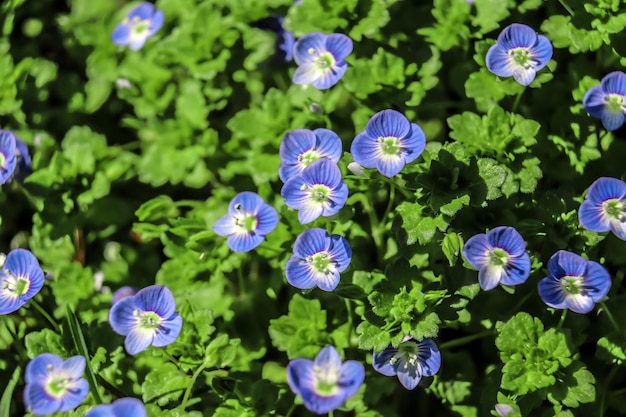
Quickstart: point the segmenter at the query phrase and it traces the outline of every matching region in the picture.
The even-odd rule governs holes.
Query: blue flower
[[[302,172],[305,168],[315,161],[326,157],[336,163],[339,161],[342,153],[342,143],[340,138],[333,131],[323,128],[319,128],[313,131],[306,129],[299,129],[286,133],[280,145],[280,151],[281,164],[279,168],[279,176],[283,182]]]
[[[490,48],[486,57],[486,65],[490,72],[502,77],[513,76],[516,81],[523,86],[527,86],[534,80],[536,73],[547,65],[553,54],[552,44],[544,35],[538,35],[530,26],[515,23],[505,27],[498,37],[497,43]]]
[[[330,216],[337,213],[345,204],[348,194],[348,188],[342,179],[341,172],[335,163],[328,159],[321,159],[312,163],[299,174],[288,180],[282,188],[281,193],[288,207],[298,210],[298,217],[301,224],[307,224],[321,216]]]
[[[252,26],[262,29],[271,31],[277,34],[277,47],[283,60],[287,63],[293,59],[293,49],[295,42],[295,38],[292,32],[288,31],[283,27],[284,17],[278,15],[274,15],[259,20],[252,23]]]
[[[529,276],[531,267],[530,258],[526,251],[524,239],[514,227],[499,226],[493,229],[486,234],[479,234],[472,237],[464,244],[463,255],[470,265],[479,270],[479,282],[482,290],[491,290],[499,284],[510,285],[517,285],[526,281]]]
[[[30,251],[23,249],[14,249],[8,255],[0,272],[0,314],[8,314],[14,312],[20,308],[40,291],[44,284],[44,274],[36,258]]]
[[[29,174],[30,174],[31,170],[32,161],[28,151],[28,146],[19,138],[15,137],[16,143],[16,165],[13,174],[13,178],[19,182],[22,183]]]
[[[24,392],[24,403],[31,413],[37,415],[47,415],[59,412],[65,412],[73,409],[80,405],[89,392],[89,383],[82,377],[86,363],[84,356],[73,356],[64,361],[61,357],[50,353],[43,353],[32,359],[27,365],[25,372],[25,378],[26,384]]]
[[[326,89],[337,83],[345,73],[347,68],[347,64],[344,60],[352,51],[353,45],[352,40],[347,36],[343,34],[332,34],[328,35],[320,32],[314,32],[303,36],[295,42],[294,49],[294,57],[296,62],[299,66],[292,77],[295,84],[301,84],[305,85],[310,84],[319,89]]]
[[[367,123],[366,130],[356,136],[351,146],[351,151],[354,161],[366,168],[377,168],[385,177],[391,177],[399,173],[407,163],[412,162],[421,155],[424,150],[426,142],[425,136],[421,128],[416,123],[410,123],[404,115],[394,110],[384,110],[375,114]]]
[[[275,209],[271,206],[265,203],[263,199],[257,194],[252,192],[243,192],[238,194],[231,200],[228,210],[228,214],[222,217],[215,222],[213,229],[219,236],[228,236],[227,243],[230,248],[236,252],[245,252],[255,248],[262,243],[266,235],[273,231],[276,227],[278,223],[278,215]]]
[[[164,16],[163,12],[159,10],[155,10],[153,4],[144,1],[132,9],[121,23],[116,26],[111,36],[113,43],[122,46],[129,45],[132,50],[138,50],[142,48],[148,38],[152,37],[163,25],[164,21]]]
[[[16,137],[11,131],[5,130],[0,130],[0,184],[4,184],[10,179],[14,172],[17,160],[16,155]]]
[[[331,346],[326,346],[319,352],[314,361],[304,358],[293,359],[287,366],[287,378],[290,387],[295,394],[300,395],[306,408],[316,414],[326,414],[340,407],[345,401],[356,393],[364,381],[365,371],[362,364],[353,360],[349,360],[343,363],[335,347]]]
[[[538,284],[539,293],[544,302],[549,306],[556,309],[569,309],[575,312],[585,314],[592,310],[595,304],[603,299],[608,292],[612,284],[610,276],[607,270],[597,262],[587,260],[576,254],[562,250],[560,250],[551,257],[548,263],[549,276],[541,280]]]
[[[620,128],[626,119],[626,74],[620,71],[616,71],[606,75],[601,81],[601,85],[592,87],[588,90],[583,99],[583,105],[586,111],[593,117],[601,119],[603,125],[607,130],[612,131]]]
[[[115,332],[126,337],[125,342],[125,348],[129,354],[133,355],[145,350],[149,346],[162,347],[173,343],[179,335],[182,325],[182,317],[175,311],[176,307],[175,299],[169,289],[164,286],[152,285],[139,291],[133,296],[127,296],[113,305],[109,313],[109,322]]]
[[[316,286],[325,291],[332,291],[338,286],[340,275],[348,266],[351,260],[352,252],[349,244],[346,239],[338,235],[329,235],[325,230],[318,228],[312,228],[306,230],[297,237],[294,246],[294,253],[287,262],[285,271],[287,280],[290,284],[300,289],[309,289]]]
[[[85,415],[85,417],[147,417],[145,406],[140,400],[133,398],[122,398],[115,401],[111,404],[98,405],[89,410]]]
[[[595,232],[605,232],[611,230],[619,239],[626,240],[626,183],[616,178],[603,177],[598,179],[592,184],[587,193],[585,201],[582,203],[578,213],[581,225],[586,229]]]
[[[412,390],[416,388],[423,376],[433,376],[439,371],[441,363],[441,357],[439,349],[431,339],[426,338],[419,342],[410,336],[405,336],[399,346],[395,349],[391,344],[383,351],[379,353],[374,353],[372,364],[374,369],[384,375],[389,376],[393,376],[397,375],[400,382],[406,389]]]

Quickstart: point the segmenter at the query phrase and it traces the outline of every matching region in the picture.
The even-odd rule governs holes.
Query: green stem
[[[564,0],[559,0],[559,2],[566,10],[571,16],[574,16],[574,13],[572,9],[566,4]]]
[[[380,224],[373,207],[367,197],[359,200],[363,206],[366,213],[369,219],[371,228],[371,235],[376,247],[378,256],[379,263],[381,262],[384,255],[382,252],[383,248],[382,235],[380,228]]]
[[[621,329],[616,320],[604,302],[600,302],[600,304],[605,312],[609,320],[618,334],[621,333]]]
[[[34,298],[30,300],[31,305],[49,322],[57,333],[61,333],[61,329],[60,327],[56,322],[45,310]]]
[[[333,417],[333,411],[331,411],[328,413],[328,417]]]
[[[412,200],[414,196],[413,195],[412,193],[403,187],[400,186],[393,180],[384,176],[381,173],[380,178],[381,180],[389,184],[393,187],[397,188],[403,195],[407,200]]]
[[[201,373],[205,370],[207,365],[204,361],[196,370],[193,375],[187,388],[185,391],[182,401],[181,405],[183,410],[185,410],[187,403],[191,393],[193,387],[197,379]]]
[[[381,221],[386,222],[387,218],[393,206],[394,200],[395,202],[396,187],[392,185],[391,184],[390,189],[389,200]]]
[[[564,323],[567,313],[568,310],[567,309],[563,309],[559,322],[557,326],[557,329],[561,329]]]
[[[241,266],[238,268],[237,269],[238,287],[239,295],[244,294],[245,294],[245,282],[243,277],[242,266]]]
[[[295,410],[296,406],[295,402],[293,403],[292,404],[290,408],[285,416],[286,417],[290,417],[294,410]]]
[[[517,95],[513,104],[511,112],[514,113],[516,112],[520,102],[523,94],[526,89],[524,87],[521,92]]]
[[[599,417],[604,417],[605,406],[606,398],[610,385],[611,382],[616,373],[619,368],[618,366],[613,366],[609,372],[609,373],[606,379],[604,389],[601,395],[601,397],[599,409]]]
[[[17,351],[19,356],[25,361],[29,361],[29,357],[26,350],[22,344],[21,340],[18,336],[14,321],[11,319],[6,320],[6,328],[13,340],[12,341]]]
[[[483,332],[466,336],[443,343],[439,345],[439,350],[448,349],[464,345],[473,341],[490,336],[494,334],[494,330],[488,330]]]
[[[350,343],[352,335],[352,327],[353,323],[352,312],[351,306],[350,299],[346,298],[344,298],[344,300],[347,312],[348,320],[348,332],[347,339],[350,347]]]

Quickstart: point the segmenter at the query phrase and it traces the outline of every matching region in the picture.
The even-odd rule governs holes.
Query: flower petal
[[[156,347],[162,347],[170,344],[174,342],[177,338],[180,333],[182,326],[182,317],[176,313],[168,318],[167,320],[162,321],[160,326],[156,330],[151,344]]]
[[[505,251],[511,256],[520,255],[525,252],[526,246],[523,238],[515,228],[506,226],[500,226],[495,228],[494,228],[487,233],[487,238],[490,245],[494,248],[499,248]]]
[[[466,242],[462,251],[464,257],[471,266],[478,270],[489,265],[489,253],[493,248],[488,239],[486,234],[478,234],[473,236]]]
[[[564,250],[560,250],[551,257],[548,263],[548,269],[550,273],[555,279],[559,279],[565,276],[584,276],[587,268],[587,260],[578,255]]]
[[[606,106],[605,98],[606,96],[601,87],[602,86],[594,86],[589,89],[586,93],[583,99],[583,105],[585,110],[593,117],[597,118],[601,118],[603,113]]]
[[[238,194],[233,198],[229,204],[229,213],[232,214],[244,212],[250,214],[256,214],[261,206],[265,203],[263,199],[257,194],[253,192],[246,191]]]
[[[349,193],[347,185],[344,183],[342,181],[340,186],[332,191],[329,195],[329,202],[324,203],[324,207],[323,216],[330,216],[338,213],[345,204]]]
[[[47,380],[49,374],[51,369],[60,369],[63,365],[63,359],[57,355],[49,353],[42,353],[34,358],[27,364],[25,372],[25,382],[28,384],[40,384]]]
[[[142,2],[131,10],[127,15],[127,19],[132,21],[134,18],[138,18],[140,20],[146,20],[151,18],[154,12],[154,6],[150,3],[146,2]]]
[[[626,97],[626,74],[620,71],[615,71],[608,74],[602,79],[601,84],[602,89],[605,93],[610,94],[618,94]]]
[[[614,111],[605,106],[602,112],[601,116],[601,120],[603,125],[607,130],[611,131],[616,130],[622,126],[625,120],[626,116],[623,111],[619,110]]]
[[[321,89],[325,89],[329,88],[334,85],[340,80],[347,70],[347,63],[341,62],[330,68],[321,71],[320,76],[311,83],[316,88]]]
[[[130,416],[135,417],[146,417],[147,413],[144,404],[140,400],[133,398],[122,398],[113,402],[112,407],[115,414],[118,417]]]
[[[354,161],[366,168],[375,168],[382,155],[380,147],[376,139],[369,136],[365,131],[356,136],[351,145],[351,151]]]
[[[310,228],[301,233],[296,239],[294,246],[294,254],[301,258],[305,258],[307,257],[323,251],[327,251],[332,245],[332,241],[330,235],[325,230],[318,228]]]
[[[340,280],[340,276],[339,272],[335,271],[330,271],[326,273],[317,273],[316,280],[316,284],[321,290],[329,292],[334,290],[338,285]]]
[[[406,164],[404,158],[400,155],[383,155],[378,160],[376,167],[383,176],[390,178],[400,173]]]
[[[60,368],[66,376],[73,378],[79,378],[83,375],[86,365],[86,361],[84,356],[77,355],[69,358],[63,362]]]
[[[500,282],[502,276],[505,270],[500,266],[495,266],[489,265],[480,269],[479,274],[479,282],[482,290],[487,291],[492,289],[496,287]]]
[[[36,384],[27,384],[24,391],[24,402],[27,408],[32,414],[39,415],[48,415],[57,412],[61,407],[62,403],[61,399],[48,395],[43,385],[35,383]]]
[[[366,133],[372,138],[377,139],[381,137],[390,137],[403,138],[409,134],[411,130],[411,125],[407,118],[401,113],[394,110],[388,109],[376,113],[368,122],[366,126]]]
[[[325,41],[325,50],[329,52],[334,56],[337,61],[341,61],[351,53],[353,48],[353,43],[350,37],[343,34],[335,33],[337,34],[331,34],[326,36]]]
[[[359,362],[352,360],[348,360],[342,364],[338,379],[338,383],[343,391],[344,395],[346,399],[353,396],[364,382],[365,374],[364,366]]]
[[[567,294],[565,299],[566,307],[573,311],[577,313],[584,314],[589,312],[594,309],[595,303],[591,297],[583,294],[579,294],[573,295]]]
[[[555,279],[552,277],[547,277],[538,282],[538,291],[540,296],[544,302],[549,306],[554,308],[561,309],[567,308],[566,294],[560,284],[560,281]]]
[[[137,317],[133,314],[137,308],[135,301],[135,296],[127,296],[112,306],[109,312],[109,321],[112,328],[118,334],[125,336],[135,329],[137,326]]]
[[[597,203],[601,203],[609,199],[625,199],[626,195],[626,183],[616,178],[606,177],[600,177],[591,185],[587,193],[586,198],[591,201]]]
[[[516,81],[520,84],[524,86],[528,86],[535,79],[536,73],[536,69],[533,67],[524,68],[518,66],[514,71],[513,76]]]
[[[138,309],[145,311],[153,311],[161,317],[164,318],[170,317],[175,312],[176,302],[172,293],[167,287],[160,285],[151,285],[139,291],[135,296],[134,302]]]
[[[125,346],[126,350],[130,355],[134,355],[143,351],[147,349],[151,344],[153,340],[154,336],[154,331],[135,328],[126,336],[125,342]]]
[[[127,45],[130,41],[130,37],[132,28],[129,24],[119,23],[114,29],[111,35],[111,39],[114,44],[121,46]]]
[[[273,207],[268,204],[263,204],[259,209],[257,214],[257,218],[256,233],[259,235],[264,236],[268,234],[273,231],[276,227],[279,220],[277,211]]]
[[[439,371],[441,364],[441,354],[439,349],[432,339],[427,338],[418,343],[418,356],[420,368],[420,373],[426,376],[433,376]]]
[[[485,59],[487,68],[491,72],[502,77],[508,77],[513,75],[515,67],[513,62],[506,49],[504,49],[500,44],[495,44],[489,49]]]
[[[301,395],[302,390],[313,390],[315,386],[315,379],[313,369],[313,361],[303,358],[298,358],[290,361],[287,367],[287,377],[288,383],[293,392],[299,395]]]
[[[553,47],[551,43],[548,38],[543,35],[537,35],[537,42],[534,46],[529,49],[530,53],[533,59],[537,62],[535,66],[535,70],[538,71],[546,66],[549,62],[553,54]]]
[[[315,147],[322,155],[336,163],[338,162],[342,154],[342,144],[341,140],[337,134],[331,130],[323,128],[318,128],[313,131],[317,139]]]
[[[340,235],[331,235],[332,243],[332,247],[329,253],[330,256],[336,264],[336,268],[337,272],[342,272],[349,266],[351,259],[352,255],[352,251],[348,241]]]
[[[324,76],[324,70],[320,68],[319,64],[313,62],[301,64],[296,70],[292,78],[293,83],[301,85],[307,85],[312,84],[316,81]]]
[[[149,29],[146,36],[150,37],[154,35],[163,26],[164,22],[164,13],[160,10],[156,10],[152,16],[150,23]]]
[[[612,285],[612,280],[607,270],[603,266],[596,262],[592,261],[588,261],[588,266],[584,282],[584,288],[593,300],[595,302],[599,302],[606,296]]]
[[[221,217],[214,223],[213,227],[213,231],[218,235],[223,236],[227,236],[237,232],[240,228],[236,226],[233,215],[232,214],[228,214]]]
[[[328,159],[320,159],[310,164],[302,173],[302,177],[307,184],[312,185],[322,184],[334,189],[338,188],[343,181],[341,172],[336,163]]]
[[[610,229],[618,238],[622,240],[626,240],[626,221],[625,221],[614,220],[610,222]]]
[[[326,51],[325,46],[325,40],[327,36],[326,34],[318,32],[314,32],[307,34],[297,40],[294,45],[294,58],[296,62],[300,66],[307,63],[316,58],[316,54]]]
[[[339,354],[334,346],[326,346],[320,350],[313,362],[314,368],[316,367],[338,369],[341,367],[342,363]]]
[[[407,361],[403,361],[403,366],[398,367],[397,375],[400,382],[406,389],[411,390],[415,389],[418,385],[421,380],[422,375],[417,372],[417,368],[409,365]]]
[[[261,244],[264,240],[264,236],[254,232],[240,231],[241,232],[234,233],[228,236],[227,241],[229,248],[235,252],[246,252],[251,250],[255,248]]]
[[[313,271],[309,264],[301,258],[294,255],[287,261],[285,271],[286,278],[289,284],[300,289],[309,289],[314,288],[317,284],[317,276]]]
[[[498,37],[497,41],[504,49],[508,50],[516,48],[525,47],[529,48],[533,46],[537,43],[537,35],[534,29],[524,24],[513,23],[502,30],[502,31]]]
[[[426,144],[426,140],[425,135],[423,131],[420,126],[414,123],[411,123],[411,130],[409,134],[405,137],[400,139],[400,145],[404,148],[402,154],[406,163],[410,163],[419,157],[423,152],[425,148]]]
[[[298,158],[299,156],[315,147],[318,141],[318,137],[315,132],[308,129],[296,129],[285,134],[279,148],[279,153],[281,161],[285,163],[292,164],[298,163]]]
[[[595,232],[605,232],[611,229],[611,224],[602,205],[586,199],[581,205],[578,213],[579,221],[583,228]]]
[[[58,411],[61,412],[66,412],[74,409],[80,405],[88,395],[90,388],[88,383],[83,377],[69,386],[68,386],[65,392],[61,398],[62,402],[61,406]]]
[[[398,353],[398,349],[394,348],[390,344],[386,349],[381,352],[373,354],[372,363],[373,368],[378,372],[386,376],[393,376],[397,374],[396,367],[391,362],[392,358]]]
[[[518,285],[523,283],[529,278],[531,266],[531,261],[528,253],[525,252],[520,255],[509,258],[508,262],[504,269],[504,272],[501,277],[500,283],[507,285]]]

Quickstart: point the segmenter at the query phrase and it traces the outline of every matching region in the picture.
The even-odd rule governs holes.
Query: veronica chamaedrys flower
[[[26,143],[17,137],[15,137],[16,143],[16,148],[15,152],[16,158],[16,164],[13,173],[12,177],[18,182],[22,183],[25,179],[31,172],[32,161]]]
[[[278,215],[275,209],[271,206],[265,203],[263,199],[257,194],[252,192],[243,192],[236,195],[229,204],[228,213],[216,221],[213,227],[214,232],[221,236],[228,236],[227,241],[229,248],[236,252],[245,252],[255,248],[262,243],[266,235],[273,231],[276,227],[278,223]]]
[[[345,204],[348,194],[348,188],[342,179],[341,172],[337,165],[330,159],[321,159],[312,163],[299,174],[288,180],[281,189],[281,195],[285,198],[286,206],[298,210],[298,217],[301,224],[307,224],[321,216],[330,216],[337,213]]]
[[[399,346],[395,348],[391,345],[381,352],[374,353],[372,364],[375,370],[387,376],[393,376],[397,375],[400,382],[406,389],[413,390],[419,383],[423,376],[433,376],[439,371],[441,363],[441,356],[438,348],[432,339],[426,338],[419,342],[410,336],[405,336]]]
[[[500,226],[491,230],[486,234],[479,234],[472,237],[464,244],[463,255],[470,265],[479,270],[479,282],[482,290],[491,290],[499,284],[510,285],[517,285],[526,281],[530,273],[531,262],[525,246],[524,240],[514,227]]]
[[[59,412],[65,412],[73,409],[80,405],[89,392],[89,383],[82,377],[86,363],[84,356],[73,356],[64,361],[61,357],[50,353],[43,353],[32,359],[27,365],[25,372],[26,386],[24,392],[24,402],[28,410],[34,415],[47,415]]]
[[[4,130],[0,130],[0,184],[4,184],[10,179],[14,172],[17,160],[16,155],[16,138],[12,131]]]
[[[110,404],[106,404],[98,405],[90,409],[85,415],[85,417],[147,417],[147,413],[144,404],[139,400],[135,398],[121,398]]]
[[[549,306],[556,309],[569,309],[575,312],[583,314],[590,312],[596,303],[602,300],[608,292],[612,284],[609,273],[603,266],[596,262],[587,260],[576,254],[561,249],[551,257],[548,263],[549,276],[541,280],[538,284],[539,293],[544,302]]]
[[[603,125],[607,130],[612,131],[621,127],[626,119],[626,74],[620,71],[616,71],[610,73],[603,78],[600,85],[592,87],[588,90],[583,99],[583,105],[586,111],[593,117],[601,119]]]
[[[410,122],[402,113],[394,110],[384,110],[377,113],[368,121],[365,131],[358,134],[351,145],[351,151],[354,161],[366,168],[377,168],[385,177],[391,177],[399,173],[407,163],[412,162],[421,155],[425,148],[426,140],[424,133],[418,125]]]
[[[553,55],[553,47],[547,37],[538,34],[529,26],[522,24],[514,23],[503,29],[497,39],[497,43],[490,48],[486,56],[486,65],[490,72],[502,77],[513,76],[516,81],[523,86],[527,86],[534,80],[536,73],[547,65]]]
[[[347,36],[343,34],[326,34],[318,32],[314,32],[303,36],[296,41],[294,45],[294,59],[299,66],[293,76],[293,83],[304,85],[310,84],[319,89],[325,89],[329,88],[338,82],[346,72],[347,64],[344,60],[352,51],[353,45],[352,40]]]
[[[319,228],[312,228],[306,230],[298,236],[294,244],[294,253],[287,262],[285,271],[287,280],[290,284],[300,289],[309,289],[316,286],[325,291],[332,291],[338,286],[340,275],[348,266],[351,260],[352,253],[351,248],[347,240],[341,236],[336,234],[330,235],[324,230]]]
[[[578,213],[580,224],[586,229],[595,232],[605,232],[611,230],[619,239],[626,240],[626,183],[616,178],[605,177],[601,177],[592,184],[587,192],[585,201],[582,203]]]
[[[156,10],[152,4],[147,2],[143,2],[130,10],[123,21],[115,27],[111,37],[113,43],[121,46],[128,45],[133,50],[138,50],[142,48],[148,38],[152,37],[163,25],[164,21],[164,15],[162,11]]]
[[[306,129],[299,129],[288,132],[284,136],[279,149],[281,164],[279,168],[279,176],[283,182],[300,173],[313,162],[326,157],[336,163],[339,161],[342,153],[342,146],[341,139],[333,131],[322,128],[318,128],[313,131]]]
[[[179,335],[182,325],[182,318],[176,311],[176,301],[167,286],[153,285],[140,290],[136,295],[127,296],[113,305],[109,313],[109,322],[115,332],[126,337],[125,346],[127,352],[132,355],[136,354],[148,348],[148,346],[162,347],[173,343]]]
[[[14,312],[20,308],[40,291],[44,284],[44,275],[43,271],[34,255],[30,251],[23,249],[14,249],[8,254],[0,271],[0,314],[8,314]]]
[[[356,393],[364,381],[365,371],[362,364],[353,360],[349,360],[343,363],[335,347],[327,346],[321,350],[313,361],[305,358],[292,359],[287,366],[287,377],[289,386],[295,394],[300,395],[306,408],[317,414],[326,414],[340,407],[345,401]]]

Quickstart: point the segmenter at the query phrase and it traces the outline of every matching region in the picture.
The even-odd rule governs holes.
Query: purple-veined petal
[[[297,40],[294,45],[294,58],[296,62],[300,66],[315,59],[319,53],[326,51],[325,46],[325,40],[327,35],[319,32],[314,32],[305,35]]]
[[[128,296],[134,296],[138,291],[138,289],[134,287],[128,286],[125,286],[121,287],[113,293],[111,304],[115,304],[124,298]]]
[[[425,148],[426,144],[426,140],[425,135],[423,131],[420,126],[414,123],[411,123],[411,130],[409,134],[405,137],[400,139],[400,145],[404,148],[402,154],[406,163],[410,163],[419,157],[423,152]]]
[[[309,390],[313,390],[315,386],[315,378],[313,370],[313,363],[311,360],[303,358],[298,358],[290,361],[287,367],[287,377],[288,383],[293,392],[300,395],[303,389]]]
[[[278,34],[278,50],[282,51],[282,55],[284,55],[284,61],[287,62],[291,61],[293,58],[293,52],[295,41],[295,37],[293,33],[289,31],[284,30]]]
[[[333,189],[329,195],[330,201],[325,203],[324,204],[323,216],[330,216],[335,214],[339,212],[344,206],[348,196],[349,191],[347,185],[342,182],[339,188]]]
[[[503,267],[497,266],[487,265],[489,266],[482,267],[479,272],[479,283],[482,290],[486,291],[490,290],[494,288],[499,284],[504,271]]]
[[[27,408],[32,414],[39,415],[48,415],[59,411],[62,403],[61,399],[48,395],[43,385],[35,383],[33,384],[27,384],[24,391],[24,402]]]
[[[167,320],[163,320],[160,325],[156,330],[154,337],[151,344],[156,347],[162,347],[170,344],[174,342],[177,338],[181,330],[182,326],[182,317],[176,313],[168,318]]]
[[[140,20],[146,20],[151,18],[154,12],[154,6],[150,3],[146,2],[142,2],[131,10],[127,15],[127,19],[132,21],[134,18],[138,18]]]
[[[235,252],[246,252],[251,250],[255,248],[260,245],[264,241],[264,237],[259,234],[254,232],[240,231],[241,232],[234,233],[228,236],[227,241],[229,248]]]
[[[603,125],[607,130],[611,131],[616,130],[621,127],[624,123],[626,116],[623,111],[619,110],[612,110],[605,106],[602,112],[601,116],[601,120]]]
[[[229,209],[228,207],[229,214],[239,213],[243,212],[251,214],[256,214],[259,208],[265,203],[263,199],[257,194],[253,192],[246,191],[238,194],[233,198],[229,204]]]
[[[318,128],[313,131],[317,139],[315,148],[325,157],[336,163],[338,162],[342,154],[342,144],[341,140],[337,134],[331,130],[323,128]]]
[[[84,417],[120,417],[115,414],[113,410],[112,405],[108,404],[101,404],[103,405],[98,405],[88,410]],[[134,416],[134,414],[130,414],[128,415]],[[120,415],[126,415],[125,413]]]
[[[496,412],[497,412],[500,417],[506,417],[510,414],[514,414],[515,412],[514,408],[507,404],[496,404],[495,407]]]
[[[317,284],[317,276],[313,271],[309,264],[302,259],[294,255],[286,263],[285,273],[288,283],[297,288],[302,289],[309,289],[314,288]]]
[[[112,328],[118,334],[125,336],[135,329],[137,326],[137,317],[133,314],[137,308],[135,301],[135,296],[127,296],[112,306],[109,312],[109,321]]]
[[[328,250],[332,244],[331,236],[324,230],[319,228],[310,228],[301,233],[296,239],[294,246],[294,254],[301,258],[305,258],[320,252]]]
[[[506,226],[500,226],[490,230],[487,234],[487,238],[490,245],[494,248],[498,248],[502,249],[512,256],[519,255],[525,252],[526,246],[523,238],[515,228]]]
[[[340,186],[342,182],[342,174],[336,163],[328,159],[321,159],[312,163],[302,171],[302,177],[306,184],[313,185],[322,184],[334,189]]]
[[[284,183],[302,172],[303,168],[300,164],[292,164],[282,163],[279,167],[279,177]]]
[[[145,311],[153,311],[163,318],[171,316],[175,311],[176,303],[172,293],[167,287],[160,285],[151,285],[139,291],[135,296],[134,302],[138,309]]]
[[[141,401],[137,399],[133,398],[123,398],[115,401],[112,406],[114,412],[117,417],[123,417],[127,416],[131,417],[146,417],[147,415],[145,407]]]
[[[307,129],[296,129],[285,134],[279,148],[279,153],[281,161],[291,164],[297,164],[299,156],[315,147],[318,140],[315,132]]]
[[[621,221],[617,220],[613,220],[611,221],[610,222],[610,229],[618,238],[622,240],[626,240],[626,222]]]
[[[585,110],[593,117],[597,118],[601,118],[605,108],[606,104],[605,99],[606,95],[602,90],[601,86],[594,86],[589,89],[586,93],[583,99],[583,105]]]
[[[626,183],[616,178],[606,177],[602,177],[593,182],[587,193],[586,198],[595,203],[601,203],[609,199],[624,199],[626,196]]]
[[[570,293],[565,296],[565,306],[576,313],[585,314],[594,309],[595,304],[593,300],[590,296],[582,294],[571,295]]]
[[[321,203],[317,203],[310,201],[306,201],[299,209],[298,214],[298,218],[301,224],[307,224],[313,221],[319,217],[324,213],[324,209]]]
[[[494,44],[488,51],[486,58],[486,65],[489,71],[501,77],[508,77],[513,75],[515,70],[515,66],[507,51],[503,47],[498,44]]]
[[[470,265],[476,269],[480,269],[489,265],[489,252],[494,249],[489,242],[486,234],[478,234],[473,236],[466,242],[462,251],[464,257]]]
[[[381,158],[382,154],[379,144],[375,138],[371,138],[365,131],[356,136],[351,145],[351,151],[354,161],[366,168],[376,168],[379,159]]]
[[[381,155],[377,162],[376,168],[378,169],[380,173],[386,177],[390,178],[398,174],[404,168],[405,164],[404,158],[400,155]]]
[[[343,272],[349,266],[351,259],[352,255],[352,251],[348,241],[343,237],[339,235],[331,235],[332,243],[332,247],[329,251],[330,256],[337,264],[336,268],[337,272]]]
[[[411,129],[411,125],[407,118],[401,113],[394,110],[388,109],[376,113],[368,122],[366,126],[366,134],[375,140],[381,137],[391,137],[402,138],[408,135]]]
[[[307,85],[312,84],[316,81],[324,76],[324,70],[315,62],[308,62],[300,65],[296,70],[292,78],[293,83],[301,85]]]
[[[346,398],[341,389],[334,395],[328,395],[322,396],[316,391],[305,387],[300,394],[304,404],[307,409],[316,414],[326,414],[340,407],[345,402]]]
[[[514,70],[513,75],[514,79],[520,84],[524,86],[528,86],[535,79],[536,73],[536,69],[533,67],[524,68],[520,66],[516,66]]]
[[[599,302],[606,296],[612,285],[612,280],[607,270],[600,264],[593,261],[588,261],[588,266],[584,282],[584,287],[586,291],[593,300],[595,302]]]
[[[277,211],[271,206],[267,204],[263,204],[258,210],[257,219],[256,233],[262,236],[266,235],[273,231],[276,227],[279,220]]]
[[[581,205],[578,213],[579,221],[583,228],[595,232],[605,232],[611,229],[611,224],[601,204],[595,203],[590,200],[585,200]]]
[[[316,284],[321,290],[329,292],[333,291],[338,285],[340,280],[340,276],[339,272],[335,271],[330,271],[326,273],[316,273]]]
[[[41,384],[46,381],[50,372],[50,369],[60,369],[63,364],[63,360],[57,355],[49,353],[42,353],[34,358],[27,364],[25,372],[25,382],[28,384]]]
[[[215,233],[221,236],[227,236],[237,232],[240,228],[235,224],[234,219],[232,214],[228,214],[221,217],[213,224],[213,229]]]
[[[620,71],[615,71],[608,74],[602,79],[601,84],[602,89],[605,93],[610,94],[618,94],[626,97],[626,74]]]
[[[392,376],[396,375],[396,367],[398,367],[391,363],[392,358],[398,353],[398,350],[391,345],[389,345],[386,349],[381,352],[373,354],[372,365],[375,370],[380,373],[386,376]]]
[[[548,38],[543,35],[537,35],[537,42],[530,50],[532,57],[537,63],[535,66],[535,70],[538,71],[546,66],[549,62],[553,54],[553,47],[551,43]]]
[[[560,281],[555,279],[552,277],[547,277],[538,282],[538,291],[540,296],[544,302],[549,306],[554,308],[561,309],[567,308],[566,294],[561,286]]]
[[[417,372],[417,367],[413,366],[409,364],[405,368],[403,365],[407,363],[405,358],[401,361],[405,363],[398,366],[397,375],[400,382],[406,389],[411,390],[415,389],[421,380],[422,375]]]
[[[353,396],[364,382],[365,374],[364,366],[359,362],[352,360],[348,360],[341,365],[338,381],[339,384],[343,390],[346,398]]]
[[[60,368],[66,376],[73,378],[79,378],[83,375],[86,365],[86,361],[84,356],[77,355],[69,358],[63,362]]]
[[[315,358],[313,363],[314,367],[337,369],[341,368],[341,359],[335,347],[329,345],[322,348]]]
[[[321,70],[320,75],[317,79],[312,82],[313,86],[318,89],[326,89],[331,87],[337,83],[341,79],[345,73],[347,69],[347,63],[343,62],[339,62],[331,68]]]
[[[508,262],[504,269],[504,272],[501,277],[500,283],[507,285],[518,285],[523,283],[529,278],[531,266],[531,261],[528,253],[525,252],[520,255],[509,258]]]
[[[333,55],[337,61],[341,61],[351,53],[353,48],[353,43],[351,39],[347,36],[343,34],[331,34],[326,36],[325,43],[325,49]]]
[[[564,250],[560,250],[551,257],[548,263],[548,269],[550,273],[554,278],[559,279],[565,276],[584,276],[587,268],[587,260],[578,255]]]
[[[285,198],[285,202],[287,206],[293,209],[298,209],[309,200],[309,194],[308,190],[302,188],[307,188],[307,185],[301,175],[296,175],[288,180],[283,186],[281,190],[281,195]]]
[[[163,25],[164,23],[164,13],[160,10],[156,10],[152,16],[149,28],[147,35],[149,37],[153,36]]]
[[[10,252],[7,257],[3,268],[11,272],[14,276],[27,278],[29,282],[29,286],[27,292],[20,297],[24,301],[33,297],[40,291],[44,284],[44,273],[36,258],[30,251],[23,249],[15,249]]]
[[[130,41],[130,37],[132,28],[130,24],[120,23],[114,29],[111,36],[111,39],[114,44],[121,46],[127,45]]]
[[[433,376],[439,371],[441,364],[441,354],[438,347],[433,340],[427,338],[418,343],[418,356],[420,368],[420,373],[426,376]]]
[[[82,378],[68,386],[65,392],[61,398],[62,403],[58,411],[61,412],[66,412],[74,409],[80,405],[88,395],[90,388],[88,382],[83,378]]]
[[[131,31],[131,34],[129,38],[128,44],[131,50],[136,51],[142,48],[147,40],[147,32],[145,33],[134,35]]]
[[[525,47],[529,48],[533,46],[537,43],[537,35],[534,29],[526,25],[515,23],[508,26],[504,29],[502,31],[498,37],[497,41],[504,49],[509,50],[515,48]]]
[[[23,297],[17,296],[11,291],[5,288],[0,287],[0,315],[13,313],[23,306],[26,302]],[[0,285],[3,285],[3,281],[7,278],[0,276]]]
[[[131,331],[126,337],[125,342],[125,346],[126,350],[130,355],[134,355],[143,351],[149,347],[152,343],[154,336],[154,330],[141,329],[137,328]]]

